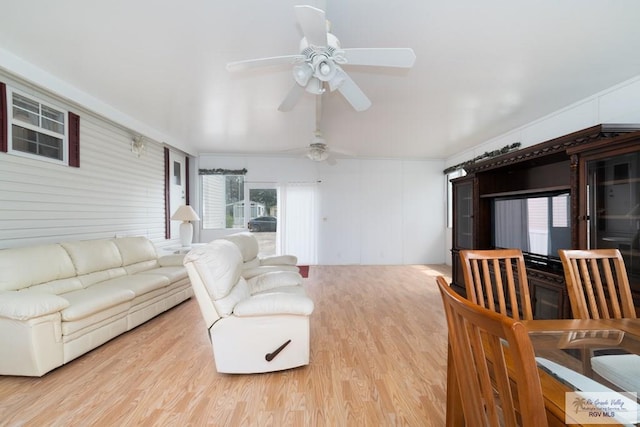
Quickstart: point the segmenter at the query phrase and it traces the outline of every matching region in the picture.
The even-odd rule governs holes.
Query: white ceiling
[[[0,0],[0,47],[159,132],[167,142],[189,148],[192,153],[281,153],[308,145],[315,127],[314,96],[307,93],[291,113],[276,110],[294,81],[288,66],[231,74],[224,67],[232,61],[298,53],[301,32],[296,23],[293,4],[310,4],[324,9],[343,47],[412,47],[418,57],[412,70],[353,67],[343,67],[374,103],[368,111],[356,113],[337,91],[323,96],[322,129],[330,147],[360,157],[406,158],[445,158],[640,74],[640,2],[636,0],[411,0],[403,1],[357,0],[266,1],[262,0],[114,0],[99,2],[80,0],[34,1]]]

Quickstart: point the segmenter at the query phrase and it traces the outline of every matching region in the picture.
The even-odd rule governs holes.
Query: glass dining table
[[[640,390],[640,319],[568,319],[564,320],[533,320],[521,322],[527,327],[534,349],[541,379],[549,423],[556,421],[572,425],[606,424],[635,425],[639,420],[638,394]]]
[[[638,425],[640,413],[638,397],[640,393],[640,319],[561,319],[557,320],[526,320],[521,322],[528,328],[538,365],[549,425]],[[455,370],[449,358],[447,400],[447,426],[464,425],[460,397],[455,379]]]

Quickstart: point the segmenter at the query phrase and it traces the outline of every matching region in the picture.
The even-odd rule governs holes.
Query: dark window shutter
[[[69,111],[68,116],[68,124],[69,128],[68,143],[69,166],[76,167],[80,167],[80,116]]]
[[[8,120],[9,122],[7,106],[6,85],[0,81],[0,152],[8,152]]]
[[[190,192],[190,184],[189,161],[189,157],[185,155],[185,178],[186,182],[185,183],[186,197],[185,201],[187,205],[190,205],[190,200],[189,196]]]
[[[166,146],[164,149],[164,179],[165,213],[165,239],[171,239],[170,224],[170,190],[169,167],[170,155],[169,150]]]

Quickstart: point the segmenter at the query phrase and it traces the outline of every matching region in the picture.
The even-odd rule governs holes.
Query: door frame
[[[165,239],[178,238],[178,233],[172,233],[172,223],[171,216],[180,205],[173,207],[171,202],[172,196],[171,191],[174,167],[174,161],[181,161],[182,167],[180,173],[183,190],[183,193],[181,198],[182,204],[189,204],[189,193],[190,187],[189,182],[190,178],[189,173],[189,157],[184,153],[173,150],[168,147],[164,147],[164,155],[165,207]]]

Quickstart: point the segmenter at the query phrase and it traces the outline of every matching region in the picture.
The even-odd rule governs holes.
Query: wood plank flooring
[[[311,365],[283,372],[253,375],[225,375],[216,373],[209,341],[195,297],[188,301],[41,378],[1,376],[0,381],[0,425],[5,426],[321,426],[443,426],[445,419],[447,329],[434,276],[442,274],[450,278],[449,266],[312,266],[304,287],[316,304],[311,320]]]

